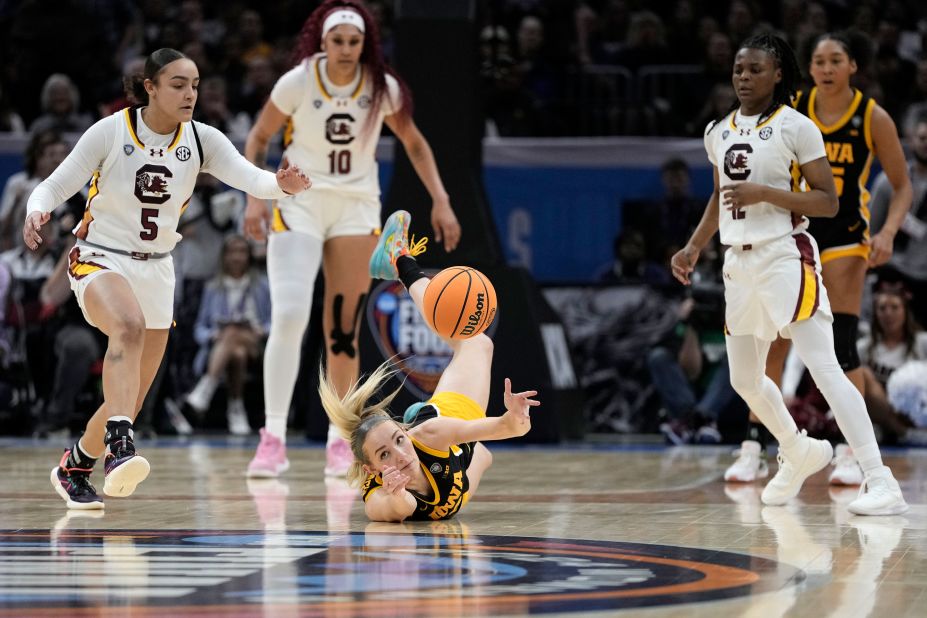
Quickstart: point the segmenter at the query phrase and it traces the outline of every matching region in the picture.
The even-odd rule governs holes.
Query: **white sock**
[[[839,366],[834,349],[832,324],[818,313],[812,318],[790,325],[793,342],[798,353],[833,412],[838,425],[865,473],[880,469],[883,464],[871,421],[862,396]]]
[[[271,328],[264,354],[265,430],[285,441],[287,420],[300,362],[300,354],[303,336],[309,321],[315,277],[321,262],[322,242],[310,235],[294,232],[271,234],[267,252],[267,269],[272,302]]]
[[[327,438],[327,444],[332,444],[332,443],[343,439],[341,433],[333,424],[329,424]]]

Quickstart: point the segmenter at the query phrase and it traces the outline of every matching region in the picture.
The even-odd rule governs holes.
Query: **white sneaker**
[[[741,448],[733,453],[739,458],[724,472],[724,481],[729,482],[752,482],[758,479],[767,478],[769,473],[766,458],[761,451],[761,446],[757,441],[747,440],[741,443]]]
[[[198,413],[202,414],[209,409],[212,399],[218,384],[216,380],[207,374],[204,374],[199,380],[193,390],[185,396],[185,402]]]
[[[761,497],[763,503],[772,506],[783,505],[796,496],[805,480],[810,476],[819,471],[829,464],[833,456],[833,449],[829,442],[808,437],[806,431],[802,430],[797,443],[785,454],[781,448],[778,455],[779,468],[776,474],[764,488]]]
[[[847,505],[847,510],[856,515],[897,515],[906,512],[909,508],[903,497],[899,485],[893,476],[890,469],[886,466],[882,466],[866,475],[860,488],[860,493],[856,500]]]
[[[829,483],[832,485],[845,485],[852,486],[861,484],[863,480],[863,472],[851,448],[845,444],[838,444],[835,448],[835,455],[832,462],[834,467],[829,476]]]
[[[251,433],[251,428],[248,419],[246,410],[241,399],[232,399],[228,401],[227,410],[227,417],[229,432],[234,435],[247,435]]]

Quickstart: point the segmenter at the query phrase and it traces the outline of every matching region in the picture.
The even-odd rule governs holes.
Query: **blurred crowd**
[[[100,402],[99,374],[104,341],[86,325],[67,289],[65,273],[73,223],[82,215],[85,196],[78,195],[54,213],[57,225],[47,227],[47,241],[34,253],[23,248],[20,231],[28,195],[69,153],[68,134],[82,132],[98,119],[128,105],[122,89],[122,77],[140,72],[146,55],[161,46],[179,49],[197,63],[202,78],[195,118],[218,128],[240,144],[278,77],[290,67],[296,34],[317,2],[214,0],[81,0],[0,2],[0,131],[28,138],[21,171],[5,180],[0,206],[0,433],[46,433],[74,425]],[[707,121],[727,110],[734,98],[730,70],[738,43],[755,32],[772,30],[787,38],[807,67],[808,43],[819,33],[851,27],[869,36],[872,57],[862,60],[854,84],[876,99],[893,116],[906,142],[916,199],[912,211],[923,227],[901,231],[892,264],[873,277],[872,286],[897,286],[910,322],[904,337],[919,337],[917,323],[927,323],[927,149],[927,5],[917,0],[728,1],[659,0],[476,0],[478,44],[486,136],[558,136],[615,135],[700,136]],[[178,329],[143,419],[152,431],[189,433],[194,425],[222,427],[240,435],[250,431],[248,416],[260,418],[262,401],[247,402],[245,384],[260,379],[260,352],[266,331],[267,289],[260,250],[238,236],[244,197],[203,178],[180,225],[184,240],[176,251]],[[719,286],[707,255],[700,296],[682,303],[664,342],[639,368],[664,385],[682,376],[691,387],[681,399],[657,392],[669,417],[696,418],[687,439],[719,440],[717,410],[738,404],[724,388],[723,336],[705,327],[717,306]],[[601,280],[612,284],[643,283],[657,290],[671,282],[666,263],[700,218],[706,196],[691,196],[686,163],[673,159],[662,168],[665,192],[641,208],[625,205],[622,235],[615,240],[615,262]],[[396,0],[366,0],[379,25],[387,59],[394,54]],[[873,223],[877,230],[887,205],[886,180],[878,177],[873,188]],[[634,213],[649,212],[646,220],[633,221]],[[214,349],[235,350],[214,359]],[[870,333],[887,332],[874,321]]]

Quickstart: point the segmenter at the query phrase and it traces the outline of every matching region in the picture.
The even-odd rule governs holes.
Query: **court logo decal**
[[[421,533],[389,533],[390,527],[377,527],[365,533],[282,532],[274,533],[175,530],[80,530],[68,531],[24,530],[0,532],[0,574],[6,583],[0,590],[0,616],[27,615],[32,611],[71,608],[71,616],[98,615],[103,608],[115,607],[135,615],[194,615],[202,618],[232,615],[262,608],[274,615],[373,615],[386,606],[392,616],[475,615],[613,611],[619,609],[686,604],[773,592],[805,581],[804,572],[766,558],[713,550],[619,542],[470,535],[464,523],[453,520],[419,527]]]

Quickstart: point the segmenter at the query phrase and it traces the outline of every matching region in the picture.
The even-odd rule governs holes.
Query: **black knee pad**
[[[858,328],[859,316],[835,312],[833,325],[834,343],[835,351],[838,362],[843,371],[848,372],[861,366],[857,348]]]

